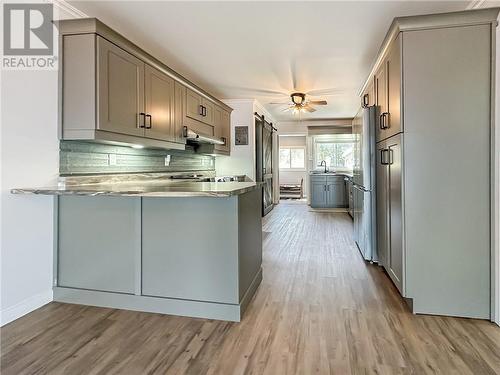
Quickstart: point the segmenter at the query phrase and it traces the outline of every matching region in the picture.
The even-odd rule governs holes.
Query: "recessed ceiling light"
[[[142,145],[135,144],[130,146],[133,148],[136,149],[142,149],[145,147]]]

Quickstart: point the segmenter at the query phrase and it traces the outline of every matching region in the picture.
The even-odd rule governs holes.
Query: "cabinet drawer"
[[[312,175],[311,177],[310,175],[311,183],[324,183],[324,185],[327,181],[327,176],[316,176]]]
[[[185,127],[186,126],[197,133],[209,136],[214,136],[214,127],[206,124],[200,121],[192,119],[188,117],[186,117],[184,123]]]
[[[330,184],[338,183],[341,184],[345,184],[343,176],[327,176],[327,182]]]

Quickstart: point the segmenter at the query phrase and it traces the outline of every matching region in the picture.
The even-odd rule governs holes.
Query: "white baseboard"
[[[13,306],[7,308],[0,311],[0,326],[3,326],[33,311],[52,301],[53,301],[53,293],[52,289],[39,294],[30,297],[24,300]]]

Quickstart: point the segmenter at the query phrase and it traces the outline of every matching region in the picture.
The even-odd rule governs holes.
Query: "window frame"
[[[307,157],[306,146],[279,146],[279,154],[281,154],[281,149],[286,149],[290,150],[290,166],[289,168],[285,167],[281,167],[281,165],[279,165],[279,170],[282,171],[306,171],[306,159]],[[294,149],[302,149],[304,153],[303,163],[303,167],[299,168],[292,168],[291,165],[291,150]]]
[[[318,159],[318,149],[317,151],[318,144],[352,144],[354,150],[356,139],[355,141],[354,135],[349,134],[351,137],[351,139],[341,139],[336,135],[324,135],[314,136],[312,142],[312,148],[313,146],[312,155],[312,164],[314,170],[320,168]],[[327,167],[331,170],[342,172],[352,172],[353,168],[346,167],[342,166],[331,166],[331,165]]]

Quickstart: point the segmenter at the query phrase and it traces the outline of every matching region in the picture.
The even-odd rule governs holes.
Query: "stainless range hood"
[[[215,145],[223,145],[225,144],[225,140],[218,138],[210,136],[199,134],[185,126],[184,125],[183,131],[183,135],[186,140],[191,142],[198,143],[203,143]]]

